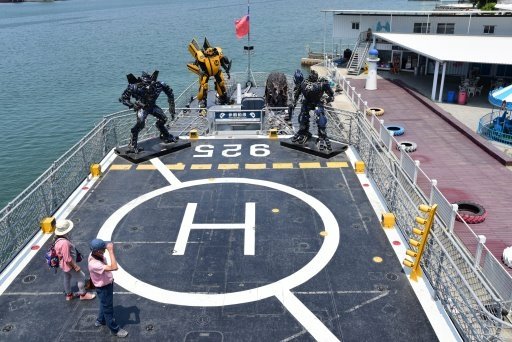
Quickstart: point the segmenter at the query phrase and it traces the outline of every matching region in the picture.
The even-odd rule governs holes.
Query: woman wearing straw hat
[[[79,297],[82,300],[89,300],[95,298],[96,295],[91,293],[86,292],[85,285],[85,274],[77,263],[77,251],[69,236],[69,232],[73,229],[74,225],[72,221],[66,219],[57,221],[55,232],[54,231],[55,237],[54,247],[59,259],[59,266],[63,272],[64,289],[66,294],[66,300],[71,300],[75,297]],[[76,280],[79,290],[77,294],[74,294],[71,289],[71,280]]]

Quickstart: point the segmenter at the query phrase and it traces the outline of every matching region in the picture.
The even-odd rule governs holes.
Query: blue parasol
[[[512,83],[511,85],[493,90],[489,92],[488,99],[491,104],[497,107],[501,107],[502,103],[504,100],[508,103],[506,107],[508,110],[512,110]]]

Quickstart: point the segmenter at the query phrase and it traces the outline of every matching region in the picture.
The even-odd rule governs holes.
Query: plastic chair
[[[470,87],[467,87],[467,90],[468,96],[472,97],[474,96],[476,91],[476,87],[472,86],[468,86]]]
[[[475,90],[475,95],[481,95],[483,87],[483,85],[476,87]]]

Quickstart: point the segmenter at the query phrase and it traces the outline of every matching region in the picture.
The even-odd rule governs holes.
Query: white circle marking
[[[296,272],[276,282],[252,289],[243,291],[216,294],[208,293],[179,292],[163,289],[145,282],[136,278],[123,269],[118,263],[119,268],[114,275],[116,283],[131,292],[148,299],[163,303],[187,306],[211,307],[246,303],[263,299],[273,296],[280,296],[310,279],[323,269],[331,259],[335,253],[339,244],[339,226],[333,214],[322,202],[310,195],[286,185],[268,181],[244,178],[212,178],[189,181],[164,187],[145,194],[124,205],[108,218],[98,232],[98,238],[110,241],[114,230],[123,217],[136,207],[148,200],[165,193],[189,187],[209,184],[240,183],[262,186],[279,190],[289,194],[309,204],[319,215],[324,225],[324,230],[328,233],[319,251],[309,262]]]

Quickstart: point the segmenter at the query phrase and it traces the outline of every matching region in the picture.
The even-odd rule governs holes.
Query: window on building
[[[359,22],[352,22],[352,29],[355,30],[359,30]]]
[[[430,23],[414,23],[413,33],[430,33]]]
[[[484,25],[484,32],[482,33],[487,34],[494,34],[495,30],[495,25]]]
[[[497,68],[496,72],[496,76],[503,77],[512,77],[512,65],[498,65]]]
[[[455,24],[453,23],[438,23],[437,26],[437,34],[454,34],[454,28]]]

